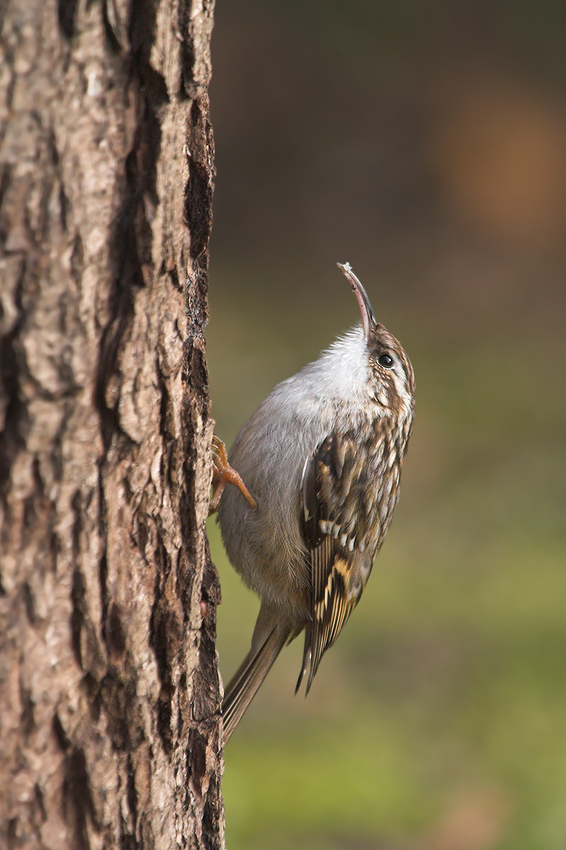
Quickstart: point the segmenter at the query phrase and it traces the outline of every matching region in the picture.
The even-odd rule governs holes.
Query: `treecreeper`
[[[276,386],[240,430],[227,459],[223,444],[214,437],[215,487],[210,509],[216,509],[224,544],[231,563],[247,584],[262,600],[249,652],[226,688],[222,709],[224,741],[228,740],[284,645],[304,631],[304,654],[296,690],[305,678],[307,694],[325,651],[332,646],[361,597],[398,502],[402,464],[412,429],[415,385],[412,366],[400,342],[377,320],[364,288],[348,263],[339,266],[349,281],[361,310],[361,323],[339,338],[315,361]]]

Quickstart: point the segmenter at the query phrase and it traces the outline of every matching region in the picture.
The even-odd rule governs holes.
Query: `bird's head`
[[[349,281],[360,308],[370,376],[369,393],[379,405],[394,415],[411,415],[414,407],[414,398],[415,386],[413,369],[410,361],[399,341],[381,324],[377,322],[369,299],[360,281],[353,272],[349,263],[338,265]]]

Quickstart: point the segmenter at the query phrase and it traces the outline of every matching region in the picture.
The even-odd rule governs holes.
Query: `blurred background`
[[[387,2],[371,0],[218,0],[213,41],[214,74],[211,92],[218,170],[211,266],[208,351],[215,431],[228,443],[274,384],[295,372],[359,318],[356,302],[335,263],[350,261],[371,297],[377,317],[398,336],[412,359],[417,379],[417,413],[399,507],[363,599],[334,647],[324,658],[308,699],[293,694],[301,656],[301,639],[283,653],[226,749],[225,790],[228,850],[324,850],[563,850],[566,846],[566,98],[565,5],[554,0]],[[208,527],[224,593],[218,624],[221,671],[226,682],[247,651],[258,605],[226,562],[214,519]]]

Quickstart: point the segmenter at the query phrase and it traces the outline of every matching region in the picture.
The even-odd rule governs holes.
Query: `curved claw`
[[[232,484],[238,488],[252,509],[257,509],[258,505],[255,499],[248,490],[239,474],[229,465],[226,449],[224,443],[215,435],[213,435],[212,442],[213,464],[213,493],[209,505],[209,516],[217,510],[222,494],[226,484]]]

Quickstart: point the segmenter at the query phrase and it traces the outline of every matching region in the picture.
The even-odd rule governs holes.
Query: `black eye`
[[[382,353],[378,358],[378,363],[383,367],[390,370],[394,364],[394,360],[390,355],[386,353]]]

